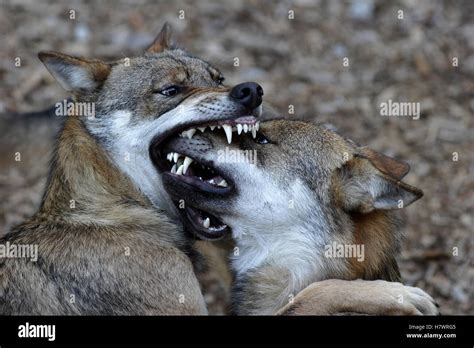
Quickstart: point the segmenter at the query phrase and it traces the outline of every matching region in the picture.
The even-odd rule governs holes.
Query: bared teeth
[[[243,133],[251,132],[253,137],[256,138],[256,134],[259,129],[259,121],[254,124],[237,124],[233,127],[229,125],[214,125],[210,126],[194,128],[181,132],[180,137],[186,137],[190,139],[194,136],[197,131],[205,132],[206,128],[209,127],[212,132],[215,128],[220,129],[221,127],[224,129],[227,139],[228,143],[230,144],[232,140],[232,132],[236,132],[240,135],[243,131]],[[176,154],[171,152],[172,158],[176,162],[177,161]]]
[[[184,160],[183,167],[184,167],[183,170],[183,174],[186,174],[187,170],[193,161],[194,160],[186,156]]]
[[[190,139],[191,139],[196,132],[196,129],[190,129],[186,131],[183,131],[181,134],[182,137],[186,137]]]
[[[177,175],[181,175],[183,174],[184,166],[185,165],[180,165],[176,172]]]
[[[209,228],[210,226],[210,218],[208,217],[203,221],[203,225],[205,228]]]
[[[180,156],[180,154],[176,153],[173,154],[173,159],[176,164]]]
[[[223,128],[226,134],[227,140],[230,145],[232,141],[232,127],[229,125],[223,125]]]
[[[222,181],[217,184],[217,186],[224,187],[228,187],[228,185],[226,181],[227,180],[222,179]]]
[[[171,162],[172,160],[173,162],[173,153],[168,153],[167,156],[167,160]]]
[[[176,164],[174,164],[171,170],[171,173],[176,174]]]
[[[251,128],[252,136],[255,140],[256,137],[256,132],[257,134],[256,126],[252,126]]]

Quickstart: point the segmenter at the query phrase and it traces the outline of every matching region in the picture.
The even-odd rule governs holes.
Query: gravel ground
[[[406,236],[400,261],[401,269],[407,284],[419,286],[433,295],[440,304],[442,314],[474,314],[473,286],[474,222],[474,118],[474,1],[394,1],[390,2],[297,0],[285,2],[232,0],[223,2],[211,1],[104,1],[93,3],[86,1],[4,1],[0,3],[0,59],[0,112],[29,112],[47,107],[66,96],[49,75],[36,56],[38,51],[51,49],[88,57],[117,58],[139,54],[154,37],[166,20],[173,26],[177,43],[193,53],[214,63],[224,71],[229,84],[245,81],[257,81],[264,87],[266,100],[271,102],[281,114],[331,124],[344,134],[375,149],[409,162],[412,169],[406,181],[425,190],[425,198],[404,211]],[[3,154],[0,160],[0,234],[33,212],[40,199],[46,173],[49,143],[46,137],[25,135],[43,131],[33,121],[18,119],[11,121],[2,116],[0,144]],[[217,314],[225,312],[229,278],[219,276],[217,258],[212,259],[209,270],[201,276],[211,312]],[[380,103],[390,101],[420,103],[421,115],[417,121],[411,117],[384,117],[380,115]],[[18,165],[12,159],[13,153],[26,142],[37,158]],[[57,127],[57,120],[50,120],[50,128]]]

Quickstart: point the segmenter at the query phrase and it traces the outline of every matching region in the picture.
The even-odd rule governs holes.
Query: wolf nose
[[[263,88],[258,84],[254,82],[246,82],[237,85],[233,87],[230,93],[230,97],[239,103],[252,110],[261,105],[262,101],[263,92]]]

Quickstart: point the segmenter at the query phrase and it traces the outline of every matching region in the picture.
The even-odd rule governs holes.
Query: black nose
[[[263,92],[263,88],[259,84],[252,82],[247,82],[236,85],[230,92],[230,97],[236,101],[242,104],[249,109],[254,109],[262,104],[262,100]]]

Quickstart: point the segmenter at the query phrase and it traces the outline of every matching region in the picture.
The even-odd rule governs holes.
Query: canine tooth
[[[180,154],[176,153],[173,154],[173,159],[176,164],[180,156]]]
[[[217,184],[217,186],[225,187],[229,187],[228,186],[227,182],[223,179],[222,181]]]
[[[185,165],[180,165],[176,172],[177,175],[181,175],[183,174],[184,166]]]
[[[209,228],[210,224],[210,219],[209,217],[207,218],[203,221],[203,225],[205,228]]]
[[[214,126],[210,126],[211,131],[212,131],[216,128],[215,124]]]
[[[242,124],[237,124],[237,131],[240,136],[241,133],[243,128]]]
[[[176,164],[174,164],[171,170],[171,173],[175,174],[176,172]]]
[[[184,166],[183,170],[183,174],[186,174],[188,168],[193,161],[194,160],[186,156],[184,160],[183,166]]]
[[[247,133],[248,129],[248,125],[246,124],[245,123],[243,127],[244,133]]]
[[[167,155],[167,159],[168,161],[172,161],[173,158],[173,154],[172,153],[168,153]]]
[[[259,122],[256,122],[255,127],[257,132],[259,129]]]
[[[253,126],[252,128],[251,126],[252,136],[254,138],[256,138],[256,135],[257,131],[255,126]]]
[[[196,132],[196,129],[193,128],[183,132],[184,136],[190,139],[193,137]]]
[[[207,127],[199,127],[198,129],[202,132],[204,132],[206,128]]]
[[[229,125],[223,125],[224,130],[226,134],[227,139],[229,144],[231,144],[232,140],[232,127]]]

